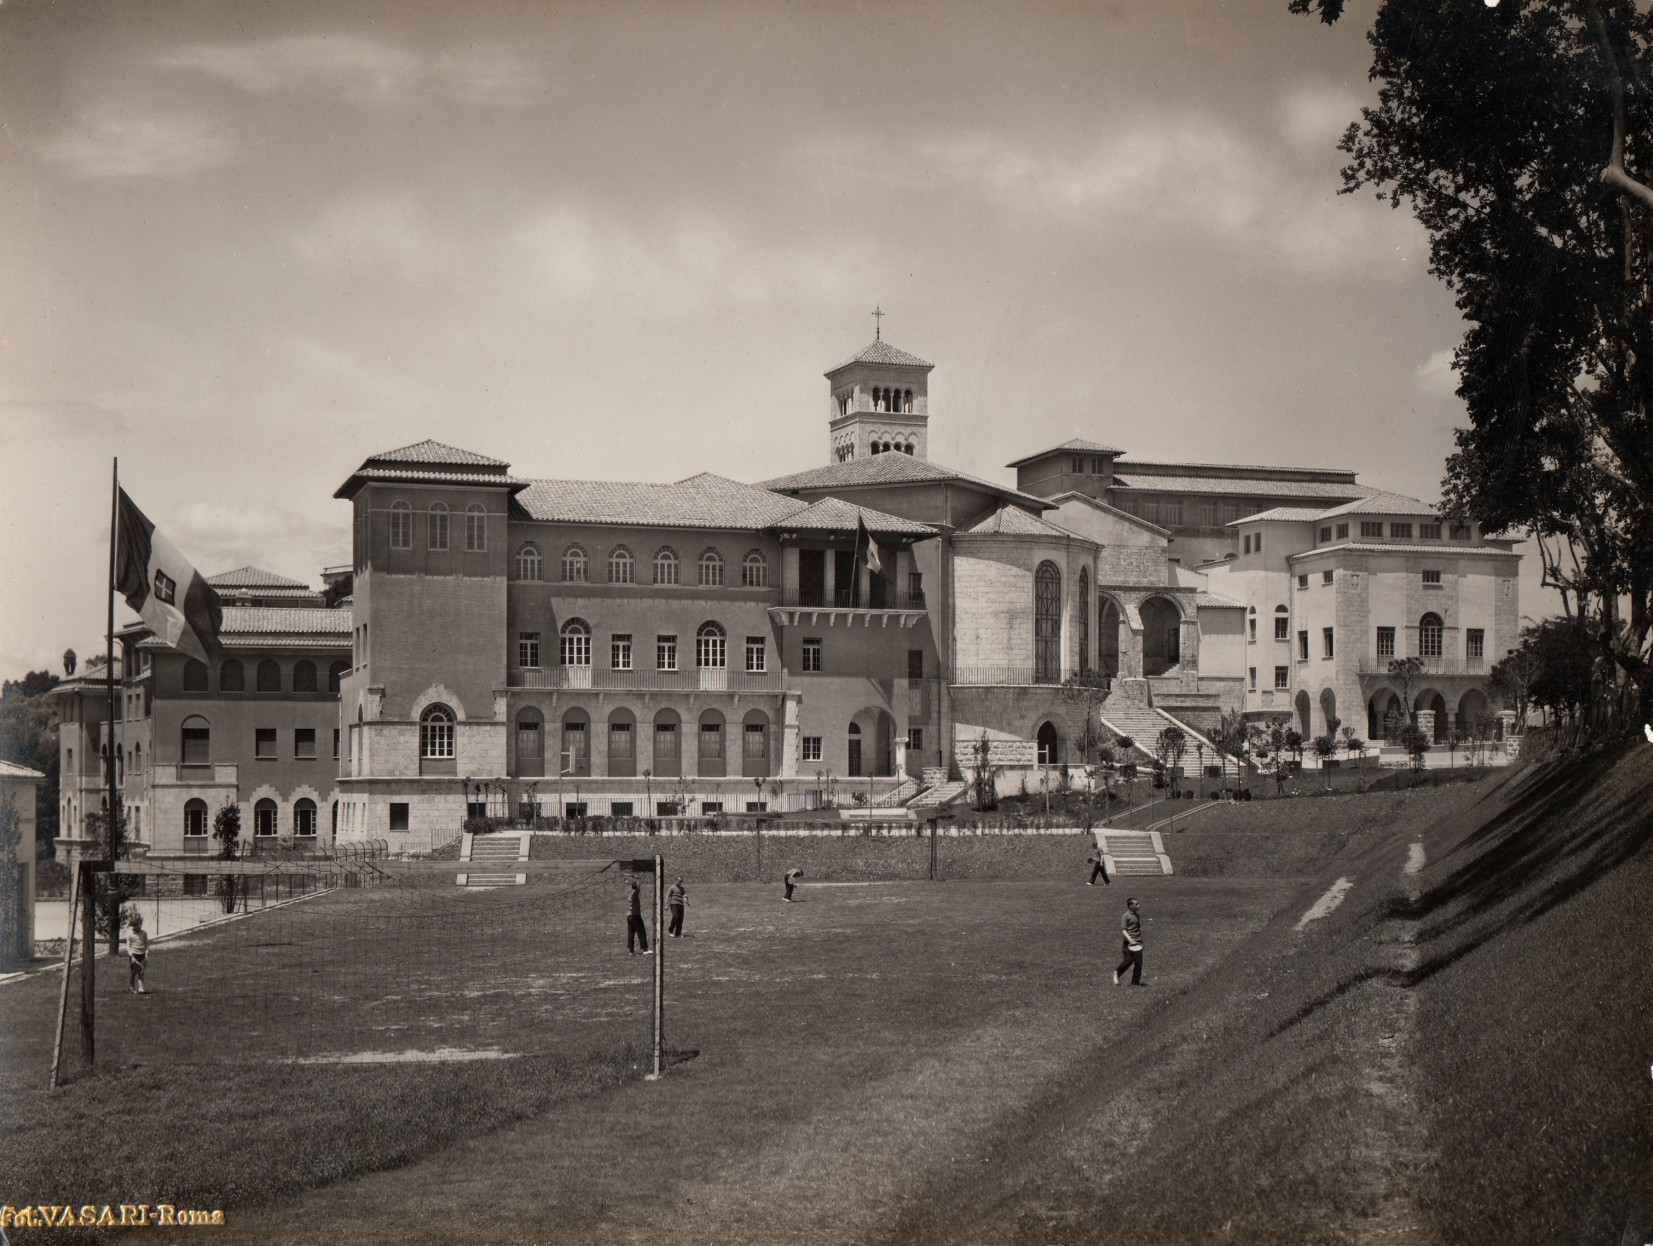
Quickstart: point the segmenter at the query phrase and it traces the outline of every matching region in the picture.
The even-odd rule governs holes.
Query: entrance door
[[[800,549],[799,554],[799,606],[823,606],[828,604],[825,600],[825,551],[817,549]]]
[[[834,550],[835,568],[836,602],[832,603],[840,607],[851,607],[859,604],[855,591],[857,583],[856,578],[857,569],[855,556],[853,550]]]
[[[858,777],[862,775],[862,740],[858,737],[851,737],[848,742],[848,773],[850,777]]]

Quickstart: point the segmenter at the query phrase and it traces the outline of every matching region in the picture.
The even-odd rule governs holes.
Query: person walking
[[[786,872],[784,876],[784,901],[792,904],[796,880],[804,875],[802,870],[794,868]]]
[[[668,934],[675,939],[681,937],[686,901],[686,893],[682,878],[678,878],[666,895],[669,912]]]
[[[1143,943],[1139,902],[1133,897],[1127,899],[1127,907],[1122,920],[1122,961],[1113,973],[1114,984],[1118,986],[1126,969],[1132,970],[1131,985],[1142,986]]]
[[[1087,885],[1094,886],[1099,876],[1105,885],[1111,885],[1111,879],[1107,871],[1103,854],[1099,851],[1087,858],[1087,863],[1093,867]]]
[[[140,994],[148,994],[145,984],[145,974],[149,937],[144,930],[141,914],[133,913],[130,919],[130,928],[127,938],[127,947],[129,955],[129,991]]]
[[[627,938],[628,954],[634,955],[637,949],[636,945],[640,940],[642,952],[647,953],[649,949],[647,930],[642,916],[639,883],[633,878],[629,885],[628,897]]]

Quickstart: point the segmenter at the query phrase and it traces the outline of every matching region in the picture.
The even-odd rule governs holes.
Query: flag
[[[218,635],[223,611],[217,594],[181,553],[134,504],[122,488],[119,492],[114,587],[140,616],[156,637],[172,648],[206,661]]]
[[[881,561],[878,548],[865,525],[863,517],[858,513],[858,522],[857,545],[859,549],[864,543],[865,551],[864,562],[870,572],[877,574],[881,572]]]

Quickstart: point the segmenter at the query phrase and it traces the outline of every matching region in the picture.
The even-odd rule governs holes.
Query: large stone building
[[[1011,784],[1081,759],[1096,698],[1070,695],[1075,681],[1105,688],[1099,725],[1148,749],[1159,730],[1180,724],[1198,744],[1224,711],[1298,714],[1306,735],[1359,704],[1373,736],[1387,707],[1382,665],[1389,650],[1424,653],[1437,677],[1418,706],[1441,722],[1482,711],[1487,657],[1513,641],[1515,556],[1505,543],[1454,530],[1444,542],[1427,507],[1361,486],[1350,471],[1133,462],[1122,450],[1078,439],[1017,461],[1015,488],[943,466],[928,458],[930,364],[879,339],[828,374],[828,463],[754,485],[703,472],[669,484],[532,478],[487,455],[429,440],[367,457],[336,492],[354,513],[351,564],[326,571],[326,595],[250,568],[212,581],[227,604],[218,665],[194,664],[132,628],[122,635],[121,721],[106,732],[101,676],[65,681],[65,828],[101,801],[96,762],[111,735],[126,808],[156,852],[204,852],[206,818],[224,800],[239,802],[255,839],[336,835],[416,846],[449,836],[464,818],[500,798],[563,814],[664,814],[939,799],[953,792],[983,745]],[[1305,634],[1331,656],[1297,656]]]

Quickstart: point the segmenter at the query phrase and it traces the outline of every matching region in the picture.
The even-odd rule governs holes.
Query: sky
[[[509,461],[517,475],[667,481],[708,470],[752,482],[828,463],[826,371],[872,341],[877,306],[886,340],[937,364],[930,378],[930,458],[1008,485],[1008,461],[1078,436],[1146,458],[1356,468],[1365,483],[1433,501],[1462,411],[1450,359],[1464,329],[1410,214],[1341,187],[1338,136],[1374,98],[1365,33],[1376,0],[1356,0],[1335,28],[1287,12],[1287,0],[948,3],[454,2],[0,0],[0,584],[0,672],[10,677],[103,648],[111,459],[133,499],[207,575],[251,564],[316,584],[321,566],[349,562],[349,507],[331,494],[367,455],[431,437]],[[1547,614],[1531,554],[1523,566],[1523,614]]]

